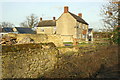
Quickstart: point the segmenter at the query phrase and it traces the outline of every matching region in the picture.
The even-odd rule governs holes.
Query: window
[[[85,29],[85,25],[83,24],[82,28],[83,26],[83,29]]]
[[[83,33],[82,38],[86,38],[86,35],[84,34]]]

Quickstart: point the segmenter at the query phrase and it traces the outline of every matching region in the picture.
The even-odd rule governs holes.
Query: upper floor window
[[[83,23],[82,29],[86,30],[87,28],[88,27],[84,24]]]
[[[84,27],[84,23],[82,26],[82,29],[86,29]]]

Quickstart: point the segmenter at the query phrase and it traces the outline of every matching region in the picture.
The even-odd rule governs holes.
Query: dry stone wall
[[[63,46],[63,41],[60,35],[54,35],[40,34],[7,34],[7,35],[12,37],[16,37],[17,39],[18,44],[28,43],[32,42],[33,43],[47,43],[52,42],[57,46]],[[27,40],[28,41],[25,40],[26,38]],[[30,40],[31,40],[31,41],[30,42]]]
[[[46,73],[51,70],[54,69],[54,65],[57,63],[57,59],[58,51],[53,43],[46,43],[36,44],[30,43],[32,44],[10,45],[2,46],[2,78],[36,78],[40,77],[44,75],[44,73]]]

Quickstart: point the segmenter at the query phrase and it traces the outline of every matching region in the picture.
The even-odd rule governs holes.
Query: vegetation
[[[1,22],[0,25],[0,27],[15,27],[15,25],[9,22]]]
[[[90,44],[92,43],[84,44],[85,43],[74,46],[68,46],[56,48],[59,50],[60,49],[66,50],[64,49],[68,50],[62,53],[59,53],[58,57],[57,55],[58,60],[56,64],[55,65],[54,69],[50,70],[50,71],[45,73],[42,77],[43,78],[103,78],[118,77],[118,73],[117,75],[118,69],[117,67],[118,63],[118,49],[117,45],[113,45],[109,46],[108,44],[104,43],[96,43]],[[23,44],[15,45],[11,47],[11,45],[6,45],[2,47],[5,51],[3,51],[4,53],[9,50],[11,52],[25,50],[34,49],[39,48],[37,49],[44,47],[43,45],[45,45],[49,44],[53,45],[54,48],[56,46],[52,43],[38,43],[34,44],[30,43],[32,44]],[[76,48],[77,50],[77,52],[73,50],[74,51],[70,51],[69,48],[72,49]],[[41,78],[40,76],[39,78]]]
[[[118,9],[118,4],[113,3],[116,2],[118,2],[120,0],[109,0],[107,4],[104,4],[101,10],[101,14],[103,18],[104,26],[107,30],[107,31],[111,31],[115,29],[115,28],[118,24],[118,12],[119,14]]]
[[[36,25],[37,27],[38,21],[38,17],[33,14],[31,14],[31,15],[26,17],[26,21],[25,21],[21,23],[20,24],[21,27],[25,27],[34,28]]]
[[[63,44],[74,44],[71,42],[63,42]]]
[[[102,9],[101,14],[103,17],[104,27],[106,28],[107,32],[112,32],[112,36],[110,37],[109,37],[111,41],[111,44],[113,42],[119,44],[120,42],[119,36],[120,34],[118,31],[119,31],[118,28],[119,30],[120,21],[120,17],[119,12],[120,14],[119,4],[120,4],[119,0],[109,0],[107,4],[103,5]]]
[[[85,45],[77,48],[79,49],[78,52],[69,51],[59,55],[58,63],[56,65],[55,69],[49,72],[44,75],[45,78],[111,78],[115,77],[114,78],[118,77],[118,74],[116,74],[118,70],[117,66],[118,62],[118,58],[117,55],[118,55],[117,51],[117,47],[116,45],[110,46],[106,45],[108,44],[101,45],[103,44],[98,44],[94,45],[90,44],[92,45]],[[115,68],[116,70],[116,71],[114,70]],[[111,68],[112,66],[112,70]]]

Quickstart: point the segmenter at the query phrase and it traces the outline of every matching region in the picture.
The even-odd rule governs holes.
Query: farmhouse
[[[84,20],[82,18],[82,13],[79,13],[78,16],[70,12],[69,13],[69,9],[68,6],[65,6],[64,8],[64,12],[63,13],[58,19],[56,22],[56,28],[57,26],[56,31],[56,33],[61,35],[63,39],[64,42],[73,42],[73,40],[78,40],[82,39],[87,41],[88,26],[88,23]]]
[[[67,42],[82,41],[80,40],[84,41],[88,41],[88,35],[89,37],[88,32],[88,25],[89,25],[82,17],[82,13],[77,14],[79,15],[72,14],[74,13],[69,12],[69,10],[68,6],[65,6],[64,9],[64,11],[62,15],[56,20],[54,16],[53,19],[54,20],[42,20],[42,18],[40,18],[40,22],[39,22],[36,30],[37,32],[37,34],[55,34],[60,35],[63,41],[63,42]]]
[[[42,18],[40,18],[40,22],[38,23],[37,30],[37,34],[56,34],[56,21],[54,16],[53,19],[54,20],[42,20]]]

